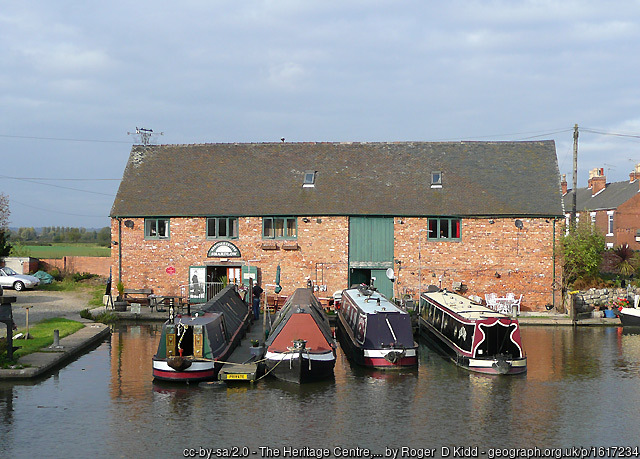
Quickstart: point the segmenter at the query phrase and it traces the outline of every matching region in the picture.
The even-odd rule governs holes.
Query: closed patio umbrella
[[[280,264],[278,264],[276,272],[276,276],[275,283],[277,284],[275,288],[275,293],[278,294],[282,289],[281,285],[280,287],[281,269]]]

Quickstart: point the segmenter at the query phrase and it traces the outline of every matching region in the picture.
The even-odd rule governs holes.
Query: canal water
[[[160,324],[123,324],[116,327],[110,339],[52,375],[33,383],[0,383],[0,457],[199,457],[211,449],[221,448],[214,457],[233,452],[250,457],[368,457],[373,454],[392,457],[395,448],[399,457],[454,456],[454,452],[494,458],[496,452],[514,456],[524,448],[539,448],[541,453],[560,457],[574,447],[639,447],[640,441],[640,335],[623,333],[621,328],[524,327],[521,334],[528,356],[528,371],[525,375],[502,377],[478,375],[459,369],[422,345],[418,370],[395,373],[376,372],[352,367],[339,350],[334,380],[300,386],[265,379],[253,385],[204,387],[152,383],[151,358],[158,344]]]

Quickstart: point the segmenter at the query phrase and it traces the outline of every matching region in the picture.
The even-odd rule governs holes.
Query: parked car
[[[34,276],[19,274],[9,267],[0,268],[0,285],[4,287],[10,287],[17,291],[21,291],[27,288],[35,288],[40,282],[40,280]]]

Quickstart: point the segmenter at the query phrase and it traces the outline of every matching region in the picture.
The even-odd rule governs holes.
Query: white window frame
[[[431,174],[431,188],[442,188],[442,171],[432,171]]]
[[[607,223],[607,232],[606,236],[614,236],[613,229],[614,231],[614,212],[616,211],[607,211],[608,220]]]

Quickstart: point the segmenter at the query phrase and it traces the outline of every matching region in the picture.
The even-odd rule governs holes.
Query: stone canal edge
[[[0,380],[14,380],[35,378],[43,375],[64,363],[83,353],[93,345],[105,339],[111,332],[111,328],[107,325],[86,320],[85,327],[71,335],[60,339],[60,349],[45,348],[38,352],[33,353],[20,358],[18,362],[26,367],[19,369],[0,369]],[[574,322],[566,315],[550,315],[541,317],[540,316],[528,317],[522,315],[518,317],[520,325],[544,326],[620,326],[619,318],[609,319],[599,318],[585,319]],[[165,314],[134,314],[126,313],[116,313],[121,320],[166,320]],[[104,308],[97,308],[94,312],[100,312]]]
[[[0,369],[0,380],[12,380],[36,378],[45,374],[64,363],[83,353],[89,348],[105,339],[111,333],[110,326],[100,323],[86,322],[85,327],[70,335],[59,340],[59,345],[57,349],[49,348],[44,348],[37,352],[26,355],[19,359],[19,364],[26,368],[17,369]]]

